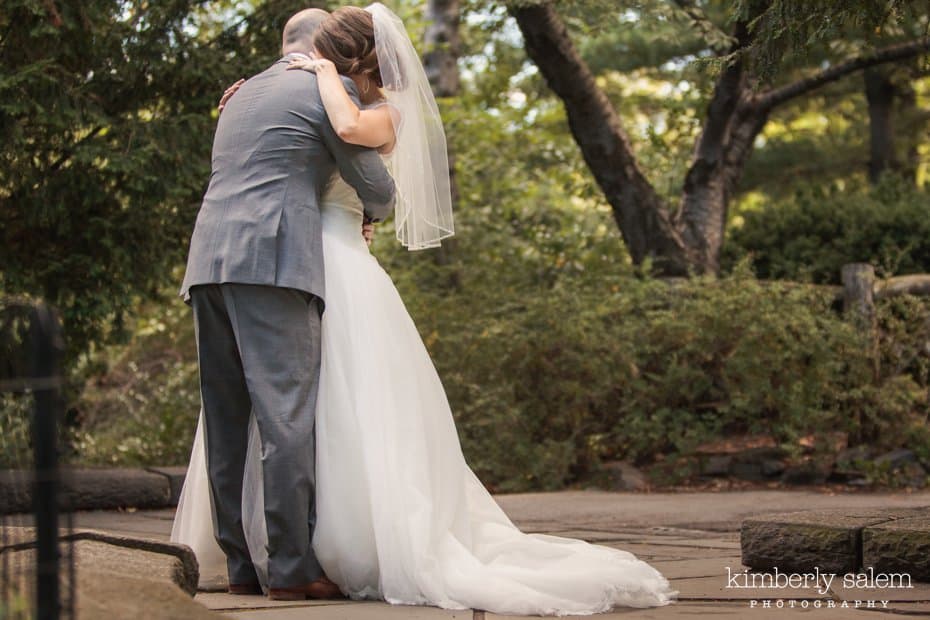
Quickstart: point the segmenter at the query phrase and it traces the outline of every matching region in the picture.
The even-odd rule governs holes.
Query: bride
[[[677,594],[660,573],[628,552],[559,537],[523,533],[514,526],[466,464],[443,387],[417,331],[393,283],[370,252],[360,233],[364,210],[354,191],[336,175],[321,201],[327,297],[322,323],[322,358],[316,424],[316,516],[312,544],[324,572],[348,597],[382,599],[390,603],[433,605],[449,609],[479,609],[508,614],[579,615],[603,612],[617,606],[647,607],[669,604]],[[318,59],[297,61],[291,68],[315,71],[326,112],[338,133],[345,141],[381,150],[399,189],[394,221],[399,241],[412,250],[432,246],[453,233],[445,140],[438,111],[421,64],[399,18],[379,3],[365,9],[345,7],[332,13],[315,36]],[[194,548],[204,578],[225,573],[225,560],[213,537],[201,420],[171,538]],[[244,528],[260,580],[267,580],[259,433],[253,419],[243,500]],[[361,109],[352,102],[339,78],[340,71],[353,79],[361,95]]]

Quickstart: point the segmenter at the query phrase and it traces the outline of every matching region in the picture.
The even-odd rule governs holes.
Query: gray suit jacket
[[[287,71],[288,61],[281,59],[265,71],[249,79],[229,101],[220,116],[213,145],[211,177],[191,239],[187,268],[180,294],[189,302],[189,289],[197,284],[224,283],[260,284],[302,290],[325,299],[321,225],[319,198],[335,170],[357,191],[368,216],[377,221],[385,218],[394,206],[394,184],[376,150],[345,144],[336,134],[328,120],[320,98],[315,75],[305,71]],[[358,103],[357,89],[351,79],[343,78],[350,96]]]

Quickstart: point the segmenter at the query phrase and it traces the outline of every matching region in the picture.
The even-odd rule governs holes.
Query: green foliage
[[[440,103],[457,166],[456,236],[442,262],[431,253],[408,253],[397,246],[388,227],[378,232],[374,252],[394,278],[423,336],[449,394],[466,454],[484,482],[499,490],[551,489],[584,480],[605,458],[671,462],[700,443],[726,434],[771,433],[790,448],[801,437],[843,429],[855,440],[890,447],[905,445],[930,458],[927,430],[927,304],[907,297],[883,302],[880,376],[855,331],[832,311],[830,295],[814,287],[757,281],[739,260],[752,253],[759,275],[833,281],[842,261],[871,259],[888,271],[927,270],[925,194],[888,184],[873,192],[811,189],[759,211],[736,212],[745,222],[731,237],[727,277],[667,283],[631,266],[614,222],[566,127],[565,112],[527,61],[503,4],[465,1],[463,94]],[[7,215],[0,237],[0,290],[41,294],[63,308],[73,352],[87,352],[72,365],[72,378],[85,389],[68,402],[78,423],[71,438],[83,463],[184,464],[188,458],[199,402],[190,310],[172,297],[208,170],[213,106],[223,87],[266,66],[276,54],[282,20],[308,2],[179,1],[162,3],[97,0],[61,8],[61,25],[39,0],[9,0],[0,16],[0,116],[0,205]],[[714,63],[697,62],[728,28],[737,4],[698,2],[718,32],[701,36],[680,12],[661,2],[576,1],[558,5],[634,141],[640,164],[666,199],[678,195],[714,77]],[[795,190],[798,161],[823,161],[838,183],[857,177],[865,143],[848,129],[863,119],[864,103],[836,104],[856,87],[851,82],[783,112],[809,132],[776,115],[749,169],[752,187],[771,193]],[[0,403],[3,454],[26,450],[24,413]],[[394,4],[418,33],[417,0],[403,0]],[[123,330],[129,343],[96,349],[89,345]],[[818,61],[831,57],[826,32],[814,36]],[[788,73],[803,65],[801,54],[786,55]]]
[[[24,469],[30,467],[32,461],[30,435],[30,420],[33,413],[32,397],[28,395],[14,395],[5,393],[0,395],[0,441],[0,468]]]
[[[742,222],[731,227],[725,251],[725,262],[732,264],[741,257],[751,256],[758,277],[809,280],[820,283],[838,283],[842,265],[854,262],[868,262],[874,265],[882,276],[930,271],[930,202],[926,192],[887,176],[878,187],[841,189],[836,187],[805,186],[792,197],[741,213]]]
[[[756,0],[741,0],[730,4],[730,18],[748,21],[754,36],[751,58],[757,73],[770,78],[787,63],[810,57],[812,50],[820,51],[823,45],[834,47],[836,51],[860,51],[904,36],[915,37],[925,35],[928,23],[927,6],[925,2],[910,0],[860,0],[852,3],[841,0],[812,3],[801,0],[778,0],[767,2]]]
[[[570,279],[549,288],[529,287],[508,298],[522,300],[518,303],[470,302],[474,294],[406,299],[429,343],[454,408],[466,452],[482,480],[500,490],[555,489],[596,472],[599,461],[626,458],[641,463],[693,451],[697,445],[720,436],[769,433],[790,449],[802,437],[841,430],[875,443],[900,441],[904,435],[923,451],[930,447],[927,435],[913,435],[926,421],[926,374],[904,374],[873,380],[870,359],[855,330],[831,310],[832,295],[812,287],[758,282],[743,268],[718,281],[702,279],[674,283],[624,276],[589,281]],[[901,348],[896,339],[889,349]]]
[[[199,384],[190,309],[178,300],[171,303],[149,306],[149,312],[143,311],[135,326],[133,338],[125,345],[113,347],[85,361],[75,372],[84,378],[86,385],[79,401],[74,404],[80,423],[73,431],[69,439],[82,462],[93,464],[151,465],[169,463],[184,464],[189,456],[200,405]]]
[[[238,15],[240,3],[199,0],[165,2],[98,0],[76,3],[6,0],[0,13],[0,159],[0,207],[5,215],[0,237],[0,293],[40,295],[62,311],[72,359],[93,343],[122,332],[122,317],[139,296],[155,297],[182,259],[209,171],[209,155],[217,94],[236,78],[267,64],[276,55],[282,18],[308,3],[271,0],[246,16]],[[217,23],[215,14],[222,14],[233,23]]]

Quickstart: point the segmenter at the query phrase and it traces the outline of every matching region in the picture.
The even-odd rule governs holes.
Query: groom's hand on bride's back
[[[225,90],[219,102],[218,107],[218,112],[221,114],[226,104],[229,100],[238,90],[246,80],[243,77],[236,82]]]

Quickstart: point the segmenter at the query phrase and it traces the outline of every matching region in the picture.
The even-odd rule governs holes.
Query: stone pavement
[[[802,509],[831,510],[913,509],[930,506],[930,492],[829,494],[813,491],[762,491],[665,493],[611,493],[578,491],[498,496],[501,506],[524,531],[575,537],[628,550],[662,571],[680,593],[678,603],[663,608],[643,610],[620,609],[599,618],[680,618],[696,616],[739,618],[808,618],[819,620],[896,617],[903,615],[930,615],[930,583],[912,583],[910,588],[888,588],[876,583],[843,583],[844,575],[839,575],[827,586],[820,582],[773,588],[750,582],[741,563],[739,529],[744,517]],[[424,620],[462,618],[489,619],[500,617],[479,611],[451,611],[422,607],[393,607],[379,602],[273,602],[259,596],[233,596],[220,592],[199,592],[194,600],[226,617],[248,620],[339,620],[397,619]],[[173,510],[86,512],[77,514],[76,526],[104,531],[110,534],[165,541],[168,537]]]

